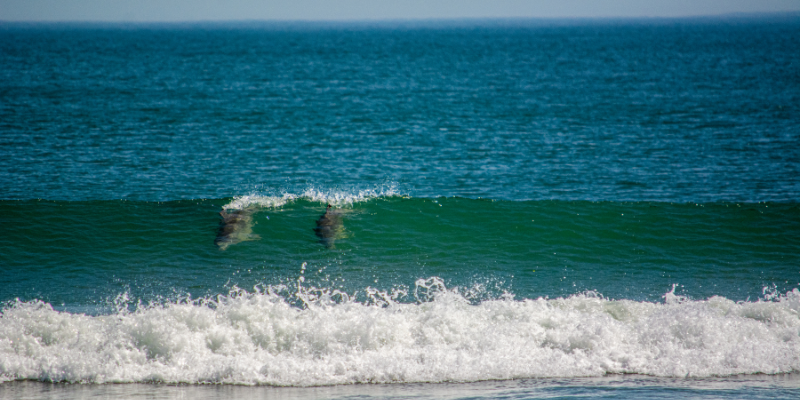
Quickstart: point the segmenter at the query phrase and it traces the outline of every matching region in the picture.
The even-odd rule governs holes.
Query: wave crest
[[[275,208],[283,206],[288,203],[299,199],[326,204],[330,204],[336,207],[352,206],[353,204],[377,198],[399,196],[400,194],[397,184],[392,183],[368,189],[344,188],[336,188],[328,189],[316,187],[309,187],[296,193],[285,192],[280,194],[251,193],[247,195],[235,196],[231,202],[222,207],[225,209],[242,209],[252,207]]]

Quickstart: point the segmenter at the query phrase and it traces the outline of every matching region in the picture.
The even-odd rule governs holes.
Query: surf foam
[[[405,293],[390,293],[367,288],[368,302],[355,302],[352,295],[328,289],[304,288],[300,279],[295,289],[281,286],[234,291],[214,298],[188,299],[129,310],[122,300],[112,315],[92,316],[54,311],[49,304],[39,301],[8,303],[0,316],[0,374],[3,380],[24,379],[77,382],[124,382],[223,383],[306,386],[363,383],[472,381],[537,377],[568,377],[631,373],[670,377],[701,377],[759,373],[774,374],[800,371],[800,293],[797,289],[769,300],[738,303],[719,296],[695,302],[667,294],[663,303],[610,300],[591,292],[565,298],[516,300],[511,296],[474,303],[457,288],[447,289],[438,277],[416,282],[416,302],[397,302]]]
[[[308,187],[297,194],[291,193],[284,193],[277,195],[254,193],[234,197],[232,201],[222,207],[229,210],[237,209],[239,210],[250,207],[277,208],[297,199],[301,199],[324,204],[328,203],[336,207],[351,206],[356,203],[367,201],[374,198],[398,196],[400,192],[396,184],[390,184],[370,189],[343,189],[339,188],[329,189],[314,187]]]

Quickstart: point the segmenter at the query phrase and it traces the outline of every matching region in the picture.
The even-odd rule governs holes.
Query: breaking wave
[[[196,299],[186,298],[154,305],[130,305],[125,295],[118,296],[115,313],[96,316],[55,311],[51,305],[41,301],[9,302],[0,313],[0,375],[3,379],[105,383],[114,382],[226,383],[256,385],[302,386],[365,383],[417,382],[460,382],[537,377],[569,377],[632,373],[671,377],[701,377],[759,373],[774,374],[800,371],[800,292],[796,289],[783,295],[773,294],[754,302],[735,302],[719,296],[699,301],[682,298],[669,291],[659,303],[606,299],[593,291],[564,298],[515,299],[510,293],[497,298],[475,302],[475,293],[463,288],[446,288],[441,278],[418,279],[413,290],[403,289],[387,292],[366,288],[366,301],[355,301],[355,295],[331,289],[306,288],[300,278],[295,288],[283,285],[234,290],[225,295]]]
[[[252,207],[273,208],[281,207],[293,201],[302,199],[313,202],[328,203],[336,207],[352,206],[354,204],[376,198],[397,196],[402,195],[397,185],[392,183],[369,189],[354,189],[332,188],[326,189],[314,187],[309,187],[299,192],[299,194],[287,192],[276,194],[252,193],[240,196],[236,196],[227,204],[223,208],[230,210]]]

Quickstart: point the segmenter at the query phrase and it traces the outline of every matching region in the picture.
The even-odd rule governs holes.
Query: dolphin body
[[[222,218],[218,229],[216,238],[214,242],[220,249],[224,251],[231,245],[246,241],[259,240],[260,236],[252,233],[254,209],[247,209],[227,211],[224,208],[219,214]]]
[[[343,237],[342,215],[337,211],[333,210],[331,205],[327,204],[326,212],[316,221],[315,233],[319,238],[320,243],[324,244],[326,248],[331,249],[335,248],[335,240]]]

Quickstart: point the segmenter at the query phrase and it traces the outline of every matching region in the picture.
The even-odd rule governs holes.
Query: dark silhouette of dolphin
[[[254,208],[228,211],[224,209],[218,214],[223,218],[221,219],[216,238],[214,243],[222,250],[226,250],[231,245],[246,241],[257,240],[261,237],[252,233]]]
[[[342,217],[340,213],[332,208],[331,204],[327,204],[326,212],[316,221],[315,233],[320,239],[320,243],[324,244],[326,248],[330,249],[335,248],[335,240],[343,237],[343,232]]]

